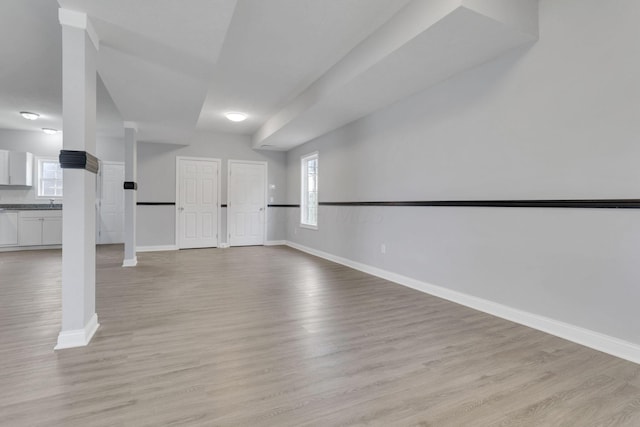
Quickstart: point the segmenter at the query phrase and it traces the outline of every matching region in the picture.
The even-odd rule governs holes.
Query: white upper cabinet
[[[33,154],[28,152],[12,152],[9,153],[9,185],[33,186]]]
[[[0,185],[31,186],[33,185],[33,154],[28,152],[17,152],[4,150],[0,150]]]
[[[5,150],[0,150],[0,185],[9,185],[9,151]]]

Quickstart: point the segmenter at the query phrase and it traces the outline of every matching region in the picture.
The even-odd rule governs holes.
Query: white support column
[[[135,123],[131,122],[124,122],[125,134],[124,140],[125,146],[125,225],[124,256],[123,267],[134,267],[137,265],[136,244],[136,221],[137,199],[137,127]]]
[[[64,168],[63,173],[64,192],[63,203],[62,301],[62,327],[55,350],[88,345],[99,326],[95,310],[96,250],[95,221],[96,175],[84,169],[74,169]],[[94,155],[96,146],[96,68],[98,39],[85,13],[59,9],[59,19],[62,26],[63,48],[63,149],[89,153]]]

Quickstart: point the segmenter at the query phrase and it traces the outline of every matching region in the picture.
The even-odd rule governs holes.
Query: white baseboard
[[[136,247],[136,252],[149,252],[166,251],[170,251],[179,250],[179,248],[175,245],[160,245],[156,246],[140,246]]]
[[[8,246],[0,247],[0,252],[21,251],[45,250],[50,249],[61,249],[63,245],[43,245],[41,246]]]
[[[137,266],[137,257],[132,258],[134,259],[124,259],[123,262],[122,266],[125,267],[133,267]]]
[[[54,348],[54,350],[58,350],[79,347],[88,345],[97,330],[99,326],[97,314],[94,314],[83,329],[65,331],[61,331],[59,334],[57,344]]]
[[[286,245],[288,241],[282,240],[278,240],[274,241],[266,241],[264,242],[264,246],[269,246]],[[219,246],[221,248],[229,248],[231,244],[227,243],[220,243]]]
[[[296,249],[349,267],[423,292],[438,297],[502,318],[527,326],[629,361],[640,364],[640,345],[587,329],[577,326],[521,310],[480,298],[424,282],[405,276],[301,245],[287,240],[286,245]]]

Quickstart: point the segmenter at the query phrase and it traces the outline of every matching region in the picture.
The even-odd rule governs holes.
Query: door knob
[[[180,212],[184,211],[184,207],[179,207],[179,211],[182,211]]]

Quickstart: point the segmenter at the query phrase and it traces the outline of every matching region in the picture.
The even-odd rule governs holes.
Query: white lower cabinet
[[[62,219],[61,215],[57,217],[44,218],[42,226],[42,245],[58,245],[62,244]]]
[[[0,212],[0,246],[16,246],[18,243],[18,212]]]
[[[61,245],[62,241],[62,215],[61,211],[21,211],[19,215],[18,242],[19,246]]]

